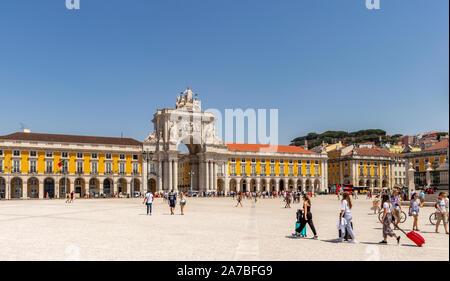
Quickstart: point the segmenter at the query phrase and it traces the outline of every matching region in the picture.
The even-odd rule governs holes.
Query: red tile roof
[[[68,135],[58,134],[27,133],[21,132],[17,132],[9,135],[0,136],[0,140],[12,140],[33,141],[65,143],[74,143],[97,144],[121,145],[136,146],[140,146],[143,144],[135,139],[129,138],[103,137],[93,136]]]
[[[435,144],[430,147],[426,148],[425,151],[436,150],[445,149],[447,148],[448,150],[449,144],[449,139],[445,139],[439,142],[440,143]]]
[[[312,151],[306,150],[300,147],[296,146],[281,145],[273,146],[269,145],[257,144],[228,143],[226,144],[229,150],[238,151],[263,151],[272,152],[293,153],[303,153],[314,154]]]
[[[383,149],[365,148],[357,148],[357,153],[358,155],[371,156],[375,156],[394,157],[398,157],[398,155],[391,153],[388,151]],[[348,156],[353,155],[353,150],[352,150],[346,154]]]

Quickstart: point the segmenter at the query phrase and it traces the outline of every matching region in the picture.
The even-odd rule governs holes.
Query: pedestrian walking
[[[145,195],[143,204],[146,204],[147,210],[147,215],[152,215],[152,207],[153,197],[153,193],[150,191],[148,191]]]
[[[241,200],[242,202],[242,194],[240,193],[238,193],[237,198],[237,203],[235,207],[238,207],[236,206],[241,205],[242,208],[243,206]]]
[[[400,242],[400,236],[397,236],[391,228],[392,218],[393,217],[392,212],[393,207],[388,194],[383,194],[381,198],[382,198],[382,204],[384,211],[382,220],[383,230],[383,240],[379,243],[382,244],[387,244],[387,238],[388,236],[397,238],[396,239],[398,245]]]
[[[448,200],[447,196],[445,192],[439,192],[439,197],[435,205],[436,210],[435,211],[437,220],[436,225],[436,233],[439,233],[439,227],[441,220],[443,223],[446,234],[449,234],[448,227]]]
[[[184,210],[186,203],[186,199],[183,193],[181,193],[180,196],[180,201],[181,215],[184,215]]]
[[[411,216],[414,218],[413,223],[413,231],[420,231],[418,227],[418,225],[419,209],[421,204],[420,201],[419,196],[418,194],[414,192],[411,196],[412,199],[411,199],[409,207],[409,216]]]
[[[288,192],[285,198],[285,203],[286,201],[285,208],[291,208],[290,204],[291,202],[291,197],[289,193]]]
[[[346,232],[350,235],[351,239],[349,242],[352,243],[356,243],[355,236],[352,225],[352,213],[351,209],[352,207],[352,203],[349,194],[346,192],[344,192],[340,211],[339,220],[340,234],[339,241],[342,242],[345,236]]]
[[[419,196],[421,207],[423,207],[423,205],[425,198],[425,194],[423,188],[422,188],[420,192]]]
[[[174,215],[174,212],[176,204],[176,199],[177,201],[176,195],[173,190],[171,190],[167,197],[167,199],[169,202],[169,204],[171,215]]]
[[[303,197],[304,204],[303,209],[304,216],[304,220],[301,221],[300,225],[296,230],[296,232],[301,233],[302,233],[304,226],[305,228],[307,223],[308,224],[312,231],[314,235],[314,239],[318,239],[318,236],[312,220],[311,206],[311,202],[309,196],[305,194]]]
[[[400,203],[401,198],[397,189],[395,189],[394,191],[393,189],[392,195],[390,199],[393,207],[393,214],[395,221],[394,220],[395,229],[398,229],[398,224],[399,224],[401,219],[402,209]]]
[[[73,203],[74,198],[74,194],[73,190],[70,194],[70,203]]]

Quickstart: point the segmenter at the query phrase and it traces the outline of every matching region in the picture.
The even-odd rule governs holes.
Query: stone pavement
[[[312,199],[313,220],[319,235],[319,240],[311,240],[312,232],[307,228],[308,238],[302,239],[289,238],[295,226],[295,213],[300,204],[292,204],[292,209],[284,209],[284,203],[279,199],[260,200],[255,204],[250,200],[243,200],[244,207],[234,207],[235,203],[231,198],[188,198],[184,216],[179,215],[179,207],[175,216],[171,216],[168,206],[159,199],[154,200],[154,216],[146,216],[142,199],[81,199],[66,205],[63,200],[22,200],[0,201],[0,260],[207,260],[396,260],[449,260],[449,236],[445,235],[442,226],[439,234],[434,233],[434,227],[428,221],[428,216],[434,209],[428,206],[422,209],[419,224],[427,243],[421,248],[417,247],[402,234],[401,246],[397,246],[393,238],[389,240],[389,245],[377,245],[382,238],[381,224],[370,209],[371,201],[362,198],[354,201],[353,222],[359,244],[335,243],[337,236],[337,219],[340,205],[335,196],[323,196]],[[413,219],[409,218],[402,226],[407,230],[411,229]]]

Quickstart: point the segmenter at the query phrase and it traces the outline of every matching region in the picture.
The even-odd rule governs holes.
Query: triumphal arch
[[[175,108],[158,109],[153,118],[154,131],[146,138],[143,144],[143,182],[148,186],[143,189],[156,192],[173,190],[178,191],[179,186],[183,185],[178,181],[185,181],[187,175],[190,190],[197,191],[217,191],[217,182],[218,166],[227,165],[227,147],[215,133],[215,115],[209,112],[202,111],[201,103],[193,92],[188,88],[177,97]],[[180,142],[188,148],[188,153],[182,153],[178,150]],[[180,166],[180,162],[189,164]],[[180,167],[184,171],[179,171]]]

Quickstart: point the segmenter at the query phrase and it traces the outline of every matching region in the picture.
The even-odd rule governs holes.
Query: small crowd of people
[[[163,198],[163,203],[167,202],[170,209],[170,214],[173,215],[175,214],[175,210],[177,203],[177,194],[173,191],[175,190],[171,190],[169,193],[165,193],[160,197]],[[152,208],[154,196],[152,192],[148,191],[144,196],[144,199],[143,204],[145,204],[147,208],[147,215],[152,215]],[[182,192],[179,193],[180,198],[179,202],[181,213],[181,215],[184,215],[184,211],[186,203],[186,195]]]
[[[383,240],[378,243],[383,244],[388,244],[387,237],[394,237],[398,245],[402,237],[394,232],[395,229],[399,229],[398,225],[400,222],[402,212],[401,201],[402,196],[398,190],[394,190],[390,193],[384,192],[376,197],[381,196],[381,208],[383,212],[381,219]],[[341,242],[345,240],[351,243],[356,243],[355,234],[352,222],[352,204],[351,195],[347,192],[340,193],[341,201],[341,206],[339,214],[338,223],[339,237],[336,242]],[[318,236],[312,219],[311,206],[311,200],[307,194],[303,194],[303,209],[298,209],[296,215],[296,224],[295,233],[291,234],[295,237],[306,237],[305,227],[307,223],[314,235],[315,240]],[[449,234],[448,228],[449,214],[449,199],[447,193],[441,191],[435,203],[436,228],[434,232],[439,233],[440,222],[444,225],[445,233]],[[409,208],[408,212],[409,216],[413,217],[413,231],[420,231],[418,224],[418,218],[420,209],[423,205],[423,190],[420,192],[413,192],[409,204]],[[353,198],[356,198],[353,194]]]

